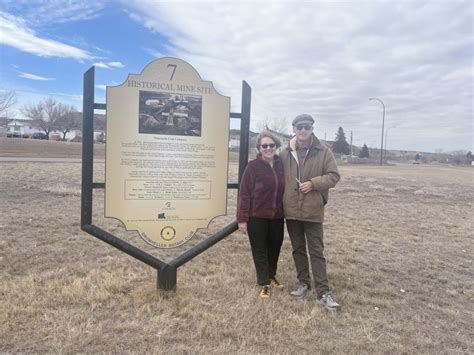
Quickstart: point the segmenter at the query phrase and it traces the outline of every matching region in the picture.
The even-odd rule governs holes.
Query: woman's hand
[[[238,228],[242,233],[247,234],[247,223],[245,222],[241,223],[238,223]]]

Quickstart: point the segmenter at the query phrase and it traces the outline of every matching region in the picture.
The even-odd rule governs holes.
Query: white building
[[[25,138],[29,138],[36,132],[44,132],[41,128],[35,125],[32,120],[18,119],[13,119],[1,118],[2,122],[0,130],[0,136],[6,137]],[[82,130],[75,128],[66,133],[65,138],[68,141],[74,140],[81,141],[82,139]],[[97,141],[105,142],[105,129],[101,129],[103,124],[98,127],[99,129],[94,130],[94,140]],[[49,133],[50,140],[63,140],[63,132],[55,130]]]
[[[30,121],[24,120],[14,119],[7,123],[7,136],[12,137],[20,137],[29,136],[35,132],[36,132],[40,131],[32,125]]]

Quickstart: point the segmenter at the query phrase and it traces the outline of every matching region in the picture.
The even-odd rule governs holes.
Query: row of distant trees
[[[261,131],[268,128],[281,133],[288,132],[290,126],[286,118],[282,117],[271,119],[268,117],[259,123],[258,129]],[[343,127],[339,127],[336,133],[336,136],[331,148],[334,153],[345,155],[351,154],[351,147],[347,141]],[[455,157],[450,157],[449,161],[456,164],[468,164],[470,165],[473,160],[473,155],[471,151],[467,152],[459,151],[447,155],[452,155]],[[370,151],[365,142],[357,154],[359,158],[370,158]],[[412,158],[416,161],[421,161],[425,159],[418,153]],[[446,157],[443,159],[442,154],[437,154],[437,158],[441,161],[447,162]]]
[[[350,146],[346,140],[344,131],[342,127],[339,127],[338,132],[337,130],[335,141],[331,147],[333,152],[340,154],[349,155],[351,152]],[[460,155],[458,151],[454,160],[453,158],[453,162],[457,164],[466,164],[471,165],[473,160],[473,155],[471,151],[461,153]],[[369,149],[365,143],[359,152],[358,157],[363,158],[370,158]],[[418,152],[414,157],[414,161],[421,161],[422,157]]]
[[[78,112],[74,106],[61,103],[52,97],[49,97],[35,104],[27,104],[20,108],[20,110],[24,116],[32,120],[33,124],[41,129],[46,135],[49,138],[50,133],[54,131],[61,132],[63,136],[63,140],[65,140],[66,134],[75,128],[79,128],[81,123],[80,120],[80,115],[77,114]],[[0,114],[2,114],[17,103],[17,97],[15,91],[8,91],[6,92],[0,93]]]
[[[24,105],[20,110],[25,116],[31,119],[36,126],[42,129],[49,139],[50,133],[54,131],[62,132],[64,141],[67,133],[76,128],[80,128],[81,124],[81,118],[74,106],[61,103],[55,100],[52,96],[35,104]],[[339,127],[333,144],[331,148],[334,153],[346,155],[351,154],[351,148],[345,137],[345,133],[342,127]],[[0,93],[0,114],[2,114],[17,103],[17,97],[15,91],[8,91]],[[268,119],[261,121],[261,129],[270,128],[278,132],[285,132],[289,128],[285,118],[278,118],[270,120]],[[369,158],[370,154],[367,146],[365,143],[357,155],[361,158]],[[473,155],[470,150],[465,157],[467,165],[473,161]],[[414,160],[420,160],[421,156],[417,154]]]
[[[340,154],[349,155],[351,152],[350,146],[346,140],[344,131],[342,127],[339,127],[338,132],[337,130],[335,141],[332,146],[332,152]],[[464,151],[465,156],[463,158],[461,154],[456,154],[456,158],[452,161],[457,164],[466,164],[471,165],[473,160],[473,155],[471,151],[468,151],[466,154]],[[362,148],[359,152],[358,157],[363,158],[370,158],[369,149],[365,143]],[[414,161],[421,161],[422,157],[418,152],[414,157]]]

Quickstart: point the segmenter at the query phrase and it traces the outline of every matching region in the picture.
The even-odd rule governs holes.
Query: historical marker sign
[[[146,66],[140,75],[131,74],[121,86],[107,87],[107,122],[105,216],[117,218],[130,230],[137,230],[144,240],[158,248],[171,248],[181,245],[190,239],[198,228],[206,228],[214,217],[226,214],[227,199],[228,143],[230,98],[217,93],[210,81],[202,81],[196,70],[186,62],[175,58],[164,58],[155,61]]]

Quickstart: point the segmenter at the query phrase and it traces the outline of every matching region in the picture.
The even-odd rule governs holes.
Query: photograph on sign
[[[164,92],[140,91],[139,96],[139,133],[170,135],[193,136],[201,136],[202,110],[202,97],[198,96]]]

